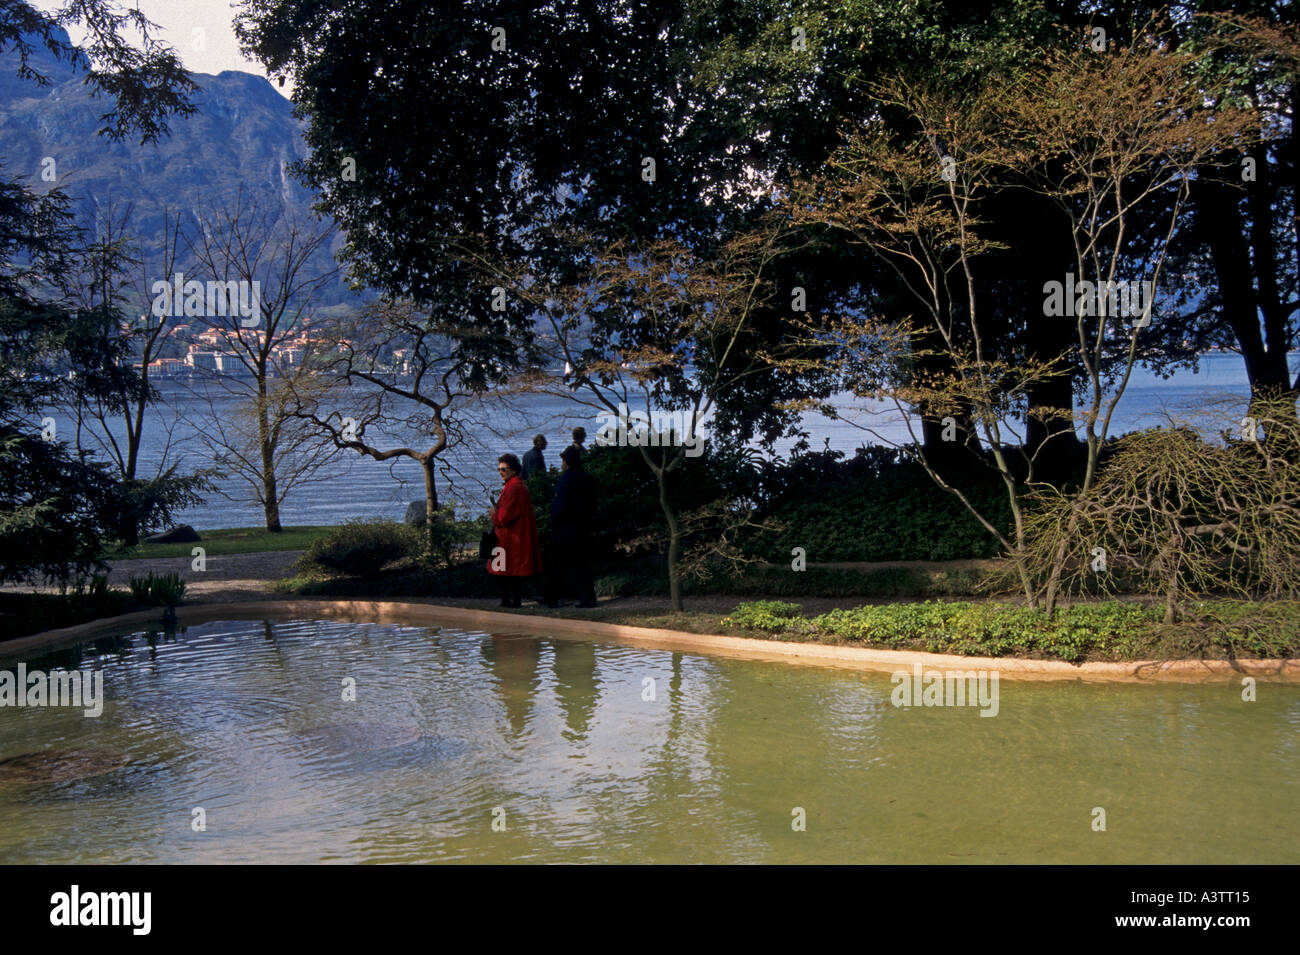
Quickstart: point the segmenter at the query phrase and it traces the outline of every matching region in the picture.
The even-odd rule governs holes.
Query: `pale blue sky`
[[[236,9],[230,0],[118,0],[118,5],[125,9],[138,8],[160,28],[155,33],[161,41],[173,47],[191,72],[215,74],[227,69],[266,75],[259,65],[245,60],[239,51],[232,24]],[[53,11],[62,5],[58,0],[31,0],[34,6],[44,11]],[[73,42],[80,42],[85,31],[69,30]],[[272,86],[288,97],[291,90],[291,83],[281,89],[272,81]]]

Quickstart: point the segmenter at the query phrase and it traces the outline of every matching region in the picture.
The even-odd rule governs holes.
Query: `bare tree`
[[[150,365],[159,355],[171,328],[168,314],[156,314],[151,305],[150,285],[159,275],[170,276],[177,267],[181,214],[162,208],[161,250],[156,261],[150,262],[139,233],[134,206],[120,207],[110,202],[99,214],[82,273],[73,282],[70,292],[76,305],[86,312],[102,312],[101,333],[124,340],[123,361],[138,363],[138,374],[126,373],[108,393],[81,391],[69,409],[76,423],[76,447],[105,454],[124,480],[136,480],[146,425],[153,418],[168,434],[156,468],[156,476],[167,472],[176,420],[160,417],[157,393],[150,380]]]
[[[83,319],[66,344],[73,372],[83,384],[69,393],[64,406],[74,419],[74,440],[80,456],[103,454],[120,477],[114,492],[123,511],[116,531],[125,543],[134,545],[142,529],[172,520],[175,512],[202,502],[198,492],[212,489],[207,471],[178,476],[179,462],[170,461],[177,417],[158,411],[160,395],[149,380],[149,365],[158,353],[166,336],[166,318],[147,311],[135,319],[148,284],[145,249],[137,234],[133,207],[107,203],[93,224],[93,234],[81,252],[79,267],[66,277],[66,297]],[[145,478],[138,472],[147,421],[164,430],[166,437],[152,477]],[[168,217],[171,227],[163,237],[163,260],[173,259],[176,246],[175,221]]]
[[[228,206],[197,206],[195,227],[187,233],[187,244],[198,278],[219,284],[214,297],[208,284],[199,318],[216,331],[225,353],[236,361],[239,373],[210,376],[225,392],[248,399],[240,421],[225,422],[201,432],[221,466],[252,486],[270,532],[281,531],[280,505],[292,488],[316,479],[336,451],[303,428],[286,396],[312,390],[303,377],[313,374],[313,341],[304,337],[315,315],[315,295],[338,275],[338,267],[318,271],[313,265],[317,252],[329,242],[334,227],[324,221],[302,222],[285,206],[257,199],[242,189]],[[301,344],[295,349],[286,347],[295,337]],[[234,294],[240,295],[241,308],[234,307]],[[187,314],[191,298],[186,292]]]
[[[421,466],[425,493],[425,551],[431,558],[438,548],[438,524],[441,509],[437,481],[439,465],[448,473],[447,452],[471,442],[471,411],[483,389],[475,383],[478,359],[461,348],[467,339],[480,336],[480,332],[407,301],[382,300],[369,306],[359,320],[341,328],[336,352],[320,356],[321,369],[351,387],[346,392],[334,391],[329,397],[298,390],[292,414],[326,436],[337,449],[348,449],[378,461],[412,460]],[[428,443],[420,446],[393,444],[384,432],[402,424],[405,431],[428,435]]]

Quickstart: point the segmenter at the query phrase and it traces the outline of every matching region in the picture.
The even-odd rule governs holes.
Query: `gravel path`
[[[207,557],[205,571],[193,571],[191,557],[122,560],[112,563],[109,578],[112,585],[126,588],[131,577],[147,575],[151,571],[158,574],[178,572],[186,583],[186,602],[223,602],[264,598],[270,593],[271,584],[291,575],[291,565],[303,551],[294,550]]]
[[[131,577],[177,572],[186,583],[185,603],[227,602],[266,599],[274,582],[292,575],[291,565],[303,551],[294,550],[207,557],[205,571],[193,571],[191,557],[120,560],[111,563],[108,576],[111,586],[127,589]],[[53,586],[37,587],[9,584],[0,587],[0,591],[30,591],[57,592],[58,588]]]
[[[176,572],[187,582],[185,603],[217,603],[266,599],[272,595],[272,584],[292,575],[292,564],[303,551],[294,550],[207,557],[205,571],[193,571],[191,557],[122,560],[112,563],[108,578],[113,586],[125,589],[131,577]],[[645,613],[668,613],[670,608],[667,596],[634,596],[600,600],[603,607]],[[728,614],[739,602],[758,598],[721,595],[698,595],[685,599],[689,610]],[[801,604],[808,613],[821,613],[833,608],[892,601],[855,597],[833,598],[803,597],[786,599]],[[438,596],[406,598],[431,600],[441,604],[497,609],[498,599]],[[911,565],[933,570],[981,567],[992,563],[987,561],[918,562]],[[843,564],[839,566],[869,569],[875,566],[899,566],[883,562],[879,564]],[[32,590],[30,586],[6,585],[1,590]],[[53,591],[58,588],[36,588]]]

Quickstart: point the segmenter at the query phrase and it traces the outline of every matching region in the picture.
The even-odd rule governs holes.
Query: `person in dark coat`
[[[544,435],[539,434],[533,437],[533,448],[523,455],[521,477],[526,481],[533,471],[544,472],[546,468],[542,452],[547,446],[547,441]]]
[[[573,442],[571,446],[580,452],[585,452],[584,442],[587,436],[585,429],[581,426],[573,428],[572,435]]]
[[[522,600],[522,585],[524,580],[541,572],[540,548],[535,516],[529,492],[520,475],[520,463],[513,454],[502,454],[499,459],[498,469],[504,484],[499,501],[495,502],[491,514],[497,547],[487,565],[488,572],[501,580],[502,607],[520,607]]]
[[[591,561],[592,538],[595,527],[596,489],[595,481],[582,467],[581,454],[575,447],[568,447],[561,454],[561,473],[551,506],[551,542],[554,553],[554,584],[549,602],[553,606],[558,605],[560,596],[572,595],[577,598],[579,607],[597,607]]]

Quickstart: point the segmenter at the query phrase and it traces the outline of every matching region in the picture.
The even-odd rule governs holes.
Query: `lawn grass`
[[[197,529],[202,540],[197,543],[143,543],[135,547],[121,548],[109,555],[108,560],[184,558],[191,557],[194,546],[203,546],[208,557],[275,551],[298,550],[305,549],[311,542],[324,537],[336,528],[332,526],[285,527],[280,533],[272,533],[263,528],[236,528],[209,530]]]

